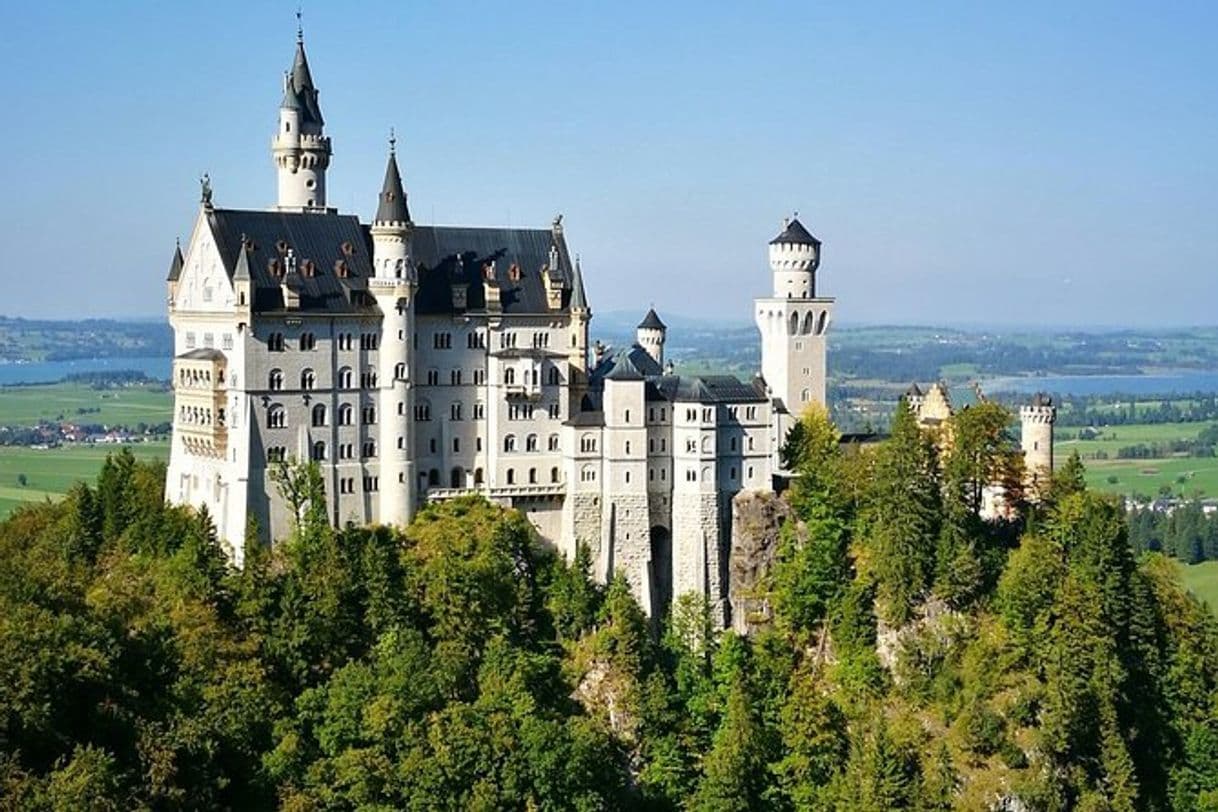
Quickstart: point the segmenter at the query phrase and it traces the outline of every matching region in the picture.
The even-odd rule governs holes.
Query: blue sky
[[[819,290],[839,298],[839,321],[1016,325],[1169,325],[1218,323],[1218,48],[1218,3],[1065,3],[473,2],[458,3],[306,3],[305,38],[335,154],[329,176],[331,204],[367,218],[375,208],[390,125],[397,128],[401,164],[417,222],[544,226],[561,210],[572,248],[582,255],[594,311],[631,309],[748,320],[751,298],[769,287],[764,245],[792,209],[825,243]],[[259,208],[273,204],[275,189],[268,145],[295,37],[295,3],[8,4],[0,60],[0,98],[4,103],[0,281],[8,295],[0,313],[29,316],[160,315],[164,305],[163,278],[176,236],[187,237],[197,210],[199,173],[211,173],[217,206]]]

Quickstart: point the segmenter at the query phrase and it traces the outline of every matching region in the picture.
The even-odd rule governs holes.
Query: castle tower
[[[654,308],[651,308],[636,329],[636,343],[642,348],[662,367],[664,363],[664,346],[666,334],[666,326],[660,319]]]
[[[284,76],[284,95],[280,106],[278,128],[272,142],[272,151],[278,177],[278,194],[276,208],[287,211],[320,211],[326,208],[326,173],[331,157],[330,139],[323,134],[324,121],[318,103],[318,92],[313,82],[304,49],[302,32],[298,29],[296,52],[292,69]]]
[[[411,359],[412,313],[415,278],[411,252],[412,223],[396,159],[395,142],[391,136],[388,161],[376,214],[371,225],[374,277],[369,280],[369,291],[375,298],[383,316],[382,333],[378,357],[380,479],[380,520],[386,524],[406,525],[412,515],[415,486],[411,425]]]
[[[816,297],[816,272],[819,266],[821,243],[796,219],[784,220],[784,230],[768,244],[774,295],[755,300],[755,319],[762,339],[762,374],[770,394],[779,404],[775,411],[776,430],[772,450],[777,471],[777,455],[791,426],[812,403],[826,405],[826,339],[834,304],[833,298]]]
[[[1039,496],[1039,491],[1047,485],[1053,470],[1053,431],[1056,415],[1056,409],[1051,398],[1046,393],[1036,393],[1030,404],[1020,407],[1021,437],[1021,446],[1025,456],[1026,482],[1030,497],[1034,499]]]

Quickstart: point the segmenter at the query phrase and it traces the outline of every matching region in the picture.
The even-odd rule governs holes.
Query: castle
[[[241,565],[252,527],[260,543],[287,536],[295,520],[273,474],[287,460],[313,460],[322,472],[330,521],[405,525],[423,503],[474,493],[524,512],[542,537],[571,557],[579,543],[589,546],[599,579],[624,574],[646,612],[661,615],[675,597],[690,591],[705,596],[718,624],[728,622],[728,557],[734,504],[741,493],[770,492],[785,476],[778,453],[791,426],[809,405],[826,403],[826,341],[835,301],[816,292],[822,244],[795,218],[768,245],[773,295],[755,299],[754,315],[761,339],[761,371],[755,378],[678,375],[665,359],[666,326],[653,309],[639,323],[634,344],[615,350],[589,346],[590,307],[578,258],[573,263],[559,216],[541,229],[425,226],[412,221],[392,139],[375,215],[370,226],[327,205],[326,176],[333,151],[300,34],[270,147],[278,178],[277,204],[267,211],[217,208],[205,175],[200,208],[186,250],[175,249],[168,276],[168,311],[175,344],[173,440],[166,485],[166,499],[207,509],[235,564]],[[1029,481],[1034,488],[1052,471],[1053,404],[1040,396],[1020,412]],[[925,394],[915,384],[906,397],[925,427],[948,418],[953,410],[946,387],[936,384]]]
[[[174,333],[174,432],[165,493],[170,501],[207,508],[235,564],[241,565],[249,527],[264,541],[286,536],[294,519],[271,474],[283,460],[314,460],[322,470],[330,521],[404,525],[425,502],[474,493],[523,511],[543,537],[571,556],[577,544],[589,545],[598,578],[623,573],[646,610],[659,615],[676,595],[694,591],[706,596],[719,623],[727,621],[727,560],[733,500],[739,492],[772,490],[782,439],[806,406],[826,403],[826,340],[835,300],[816,295],[820,242],[793,219],[769,245],[773,295],[755,300],[755,317],[762,341],[762,373],[754,379],[678,376],[664,358],[666,327],[654,310],[646,313],[631,347],[589,352],[590,307],[578,258],[573,263],[560,218],[540,229],[427,226],[413,222],[392,141],[375,215],[370,226],[327,205],[326,181],[332,150],[303,42],[299,35],[270,148],[278,179],[277,204],[269,210],[224,209],[214,204],[207,179],[192,235],[174,254],[168,278],[168,317]]]

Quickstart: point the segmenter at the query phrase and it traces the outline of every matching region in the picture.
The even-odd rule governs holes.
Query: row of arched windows
[[[535,452],[540,450],[539,445],[539,437],[535,434],[530,434],[526,436],[524,450],[528,452]],[[513,434],[509,434],[504,437],[504,452],[513,452],[518,450],[517,436]],[[558,434],[551,434],[548,439],[547,448],[548,451],[558,451],[560,447],[560,438]]]

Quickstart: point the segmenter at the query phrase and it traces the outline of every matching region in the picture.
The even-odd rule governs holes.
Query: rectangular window
[[[185,345],[187,349],[194,349],[196,346],[196,334],[193,332],[187,332],[185,339]]]

